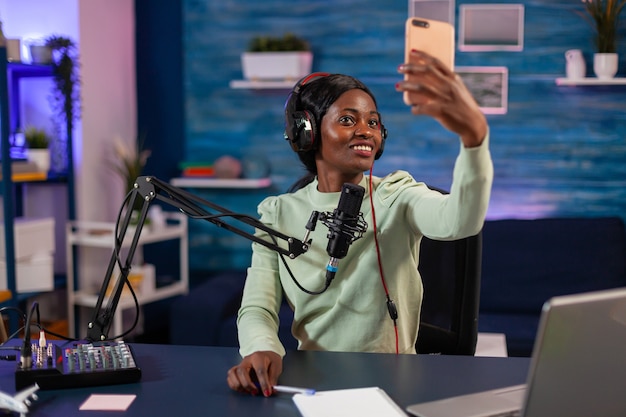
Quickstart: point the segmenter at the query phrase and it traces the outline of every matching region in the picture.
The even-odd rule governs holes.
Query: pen
[[[273,387],[273,388],[275,392],[293,394],[315,395],[316,391],[313,389],[295,387],[287,386],[277,385]]]

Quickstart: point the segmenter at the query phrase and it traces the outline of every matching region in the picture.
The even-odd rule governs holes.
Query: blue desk
[[[40,399],[32,405],[29,416],[71,416],[94,417],[119,415],[115,412],[79,412],[78,407],[91,394],[136,394],[137,397],[124,416],[203,416],[301,417],[288,394],[268,398],[243,395],[231,391],[226,384],[226,371],[241,359],[236,348],[133,344],[135,356],[143,372],[141,382],[133,384],[60,390],[40,391]],[[322,390],[376,386],[381,387],[403,408],[412,403],[509,385],[524,383],[529,363],[529,358],[492,358],[424,355],[407,355],[294,351],[287,354],[280,382],[285,385],[309,387]],[[15,362],[0,362],[0,391],[15,393],[14,380]]]

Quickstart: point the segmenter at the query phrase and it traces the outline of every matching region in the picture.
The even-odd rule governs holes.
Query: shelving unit
[[[46,183],[50,182],[57,183],[62,182],[67,184],[68,213],[67,218],[74,219],[75,215],[73,176],[72,142],[71,133],[68,129],[67,146],[67,155],[68,165],[67,172],[41,175],[32,177],[29,181],[25,180],[14,181],[11,172],[12,165],[10,136],[22,123],[20,111],[20,81],[26,78],[52,77],[52,67],[48,65],[35,65],[19,63],[9,63],[6,59],[6,48],[0,48],[0,142],[1,162],[9,162],[2,164],[2,186],[1,193],[3,201],[4,223],[5,235],[0,237],[5,240],[7,289],[11,292],[12,298],[4,302],[5,305],[15,306],[26,297],[34,294],[27,294],[21,295],[16,292],[16,264],[15,260],[13,222],[16,215],[20,213],[23,198],[27,198],[23,193],[22,185],[29,182]]]
[[[598,86],[621,85],[626,85],[626,78],[599,79],[595,77],[589,77],[580,79],[558,78],[555,80],[556,84],[562,86]]]
[[[115,224],[103,222],[67,222],[67,249],[68,281],[67,289],[68,307],[68,324],[70,336],[74,337],[77,320],[74,307],[80,306],[93,308],[96,304],[103,277],[87,277],[84,282],[96,283],[97,287],[90,289],[78,282],[76,278],[73,248],[80,246],[113,250],[114,242]],[[157,228],[144,227],[140,236],[138,249],[144,245],[171,240],[180,240],[180,278],[175,282],[160,286],[156,286],[153,290],[146,293],[138,292],[137,297],[140,305],[187,293],[189,278],[187,228],[187,218],[184,214],[176,212],[164,213],[167,223],[165,227]],[[113,334],[118,335],[123,332],[122,314],[123,310],[135,307],[133,297],[122,295],[113,319]],[[121,249],[129,247],[132,239],[133,231],[129,227]],[[140,262],[136,255],[134,261]]]

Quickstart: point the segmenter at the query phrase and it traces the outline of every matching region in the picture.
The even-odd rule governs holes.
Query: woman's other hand
[[[227,376],[227,382],[230,388],[236,391],[256,395],[261,394],[267,397],[272,395],[274,385],[277,385],[278,379],[282,372],[282,357],[277,353],[270,351],[259,351],[251,354],[243,358],[241,363],[229,369]]]

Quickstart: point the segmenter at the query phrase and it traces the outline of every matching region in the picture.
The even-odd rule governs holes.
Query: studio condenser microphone
[[[327,252],[330,257],[327,267],[326,278],[327,287],[333,279],[337,270],[338,261],[347,255],[348,249],[352,242],[360,238],[367,229],[367,224],[359,210],[361,205],[365,190],[361,186],[349,183],[343,185],[338,205],[332,214],[328,213],[322,216],[322,222],[329,228],[328,239]]]

